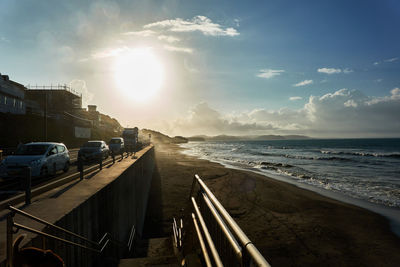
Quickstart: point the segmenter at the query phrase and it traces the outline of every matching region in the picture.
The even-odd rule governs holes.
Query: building
[[[13,81],[9,79],[9,76],[0,74],[0,113],[25,114],[26,112],[25,93],[25,89],[26,89],[23,85]]]
[[[78,109],[82,109],[82,96],[69,87],[65,85],[58,85],[54,86],[52,85],[50,86],[29,86],[25,92],[26,99],[34,102],[38,103],[40,109],[44,111],[48,114],[62,114],[65,112],[71,112]]]

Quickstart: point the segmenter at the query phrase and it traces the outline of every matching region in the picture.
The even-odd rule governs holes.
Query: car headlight
[[[30,163],[30,165],[35,166],[39,165],[41,163],[41,159],[36,159],[38,160],[32,160]]]

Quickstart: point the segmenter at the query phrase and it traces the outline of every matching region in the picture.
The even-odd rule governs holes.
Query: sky
[[[126,1],[87,1],[0,0],[0,73],[24,85],[67,84],[83,94],[83,104],[96,104],[99,111],[118,119],[123,126],[155,129],[170,135],[231,135],[298,134],[324,138],[383,137],[400,137],[400,2],[396,0],[373,0],[235,1]],[[139,79],[144,81],[140,85],[134,82]],[[132,57],[136,52],[143,56]],[[142,97],[145,91],[150,96]]]

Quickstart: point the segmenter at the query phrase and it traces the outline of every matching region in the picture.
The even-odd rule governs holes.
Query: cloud
[[[178,52],[189,53],[189,54],[193,53],[193,49],[191,48],[183,47],[179,47],[168,45],[164,45],[163,48],[169,51]]]
[[[279,70],[267,69],[261,69],[257,75],[255,76],[262,78],[268,79],[272,78],[276,76],[278,76],[282,73],[286,71],[282,70]]]
[[[341,69],[329,68],[319,68],[317,71],[321,73],[332,74],[341,73],[342,71]]]
[[[320,68],[317,70],[319,73],[332,74],[336,74],[341,73],[348,74],[354,72],[352,69],[347,68],[343,69],[337,68],[329,68],[323,67],[325,68]]]
[[[3,36],[0,36],[0,42],[4,42],[8,43],[11,41]]]
[[[228,27],[229,28],[224,28],[219,24],[212,22],[212,20],[204,16],[196,16],[190,20],[186,20],[178,18],[171,20],[165,20],[152,23],[148,24],[144,26],[145,29],[154,28],[159,28],[167,30],[165,31],[178,32],[190,32],[199,31],[205,35],[212,36],[231,36],[231,37],[239,35],[239,33],[236,29]]]
[[[127,47],[116,47],[118,48],[114,48],[106,49],[102,51],[97,52],[92,54],[91,57],[95,59],[100,59],[109,57],[113,57],[118,55],[129,50],[129,48]]]
[[[352,69],[345,68],[344,70],[343,68],[343,73],[348,74],[354,72]]]
[[[140,31],[132,31],[123,33],[123,35],[131,35],[135,36],[148,37],[156,35],[156,32],[151,30],[144,30]]]
[[[384,60],[384,62],[394,62],[398,60],[400,58],[397,57],[393,57],[395,58],[392,58]]]
[[[345,88],[319,96],[310,96],[306,104],[300,109],[281,108],[277,110],[257,109],[240,113],[235,115],[223,114],[211,108],[205,103],[200,103],[189,112],[189,116],[179,119],[172,126],[176,134],[239,134],[303,134],[318,137],[399,137],[400,129],[400,88],[392,88],[389,95],[378,97],[367,96],[358,90],[350,90]],[[299,97],[293,97],[293,101],[299,99]]]
[[[94,96],[93,92],[92,94],[87,88],[86,83],[84,80],[77,79],[73,79],[75,80],[71,80],[69,84],[69,87],[78,92],[82,94],[82,106],[85,107],[93,100]]]
[[[272,125],[260,125],[251,122],[247,123],[242,123],[238,121],[234,117],[224,116],[214,109],[210,108],[208,104],[202,101],[191,109],[186,117],[177,119],[171,126],[172,132],[174,134],[182,134],[187,136],[207,133],[205,134],[216,135],[225,133],[238,134],[251,134],[256,132],[260,132],[273,129]]]
[[[181,41],[179,40],[181,39],[170,35],[159,35],[157,38],[160,40],[165,41],[169,43],[173,43]]]
[[[303,98],[299,96],[294,96],[289,98],[290,101],[295,101],[300,100]]]
[[[293,85],[295,87],[305,86],[313,83],[313,80],[306,80],[302,81],[298,83]]]

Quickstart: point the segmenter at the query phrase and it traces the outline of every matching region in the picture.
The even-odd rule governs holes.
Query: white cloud
[[[329,68],[319,68],[317,71],[321,73],[332,74],[341,73],[342,71],[341,69]]]
[[[243,123],[237,120],[237,118],[230,116],[224,116],[216,110],[209,107],[208,103],[202,102],[191,109],[186,116],[178,119],[170,126],[170,132],[173,134],[177,134],[189,136],[199,134],[204,134],[215,135],[227,133],[234,134],[253,134],[257,132],[261,132],[274,129],[271,125],[262,125],[252,122]]]
[[[196,16],[190,20],[186,20],[179,18],[174,19],[170,20],[165,20],[152,23],[148,24],[144,26],[145,29],[154,28],[161,28],[173,32],[190,32],[199,31],[205,35],[214,36],[236,36],[240,34],[236,29],[228,27],[229,28],[224,28],[219,24],[212,22],[212,20],[204,16]]]
[[[97,59],[105,58],[110,57],[116,56],[120,54],[129,50],[129,48],[127,47],[120,47],[116,48],[112,48],[101,51],[96,52],[91,55],[92,58]]]
[[[341,73],[348,74],[354,72],[352,69],[346,68],[342,69],[338,68],[329,68],[323,67],[325,68],[320,68],[317,70],[319,73],[332,74],[336,74]]]
[[[223,114],[211,108],[205,103],[201,103],[191,110],[189,115],[176,121],[172,128],[177,130],[173,133],[187,135],[200,134],[303,134],[318,137],[399,137],[400,129],[400,88],[395,88],[390,91],[390,95],[382,97],[370,97],[357,90],[349,90],[344,88],[321,96],[310,96],[303,108],[297,109],[282,108],[277,110],[257,109],[241,113],[234,116],[227,114]]]
[[[262,78],[269,79],[279,75],[284,72],[285,72],[284,70],[280,70],[266,69],[261,69],[257,75],[255,76]]]
[[[289,98],[290,101],[295,101],[300,100],[303,98],[299,96],[294,96]]]
[[[374,62],[373,65],[379,65],[381,63],[377,62]]]
[[[123,33],[123,35],[131,35],[135,36],[148,37],[156,35],[156,32],[151,30],[144,30],[140,31],[132,31]]]
[[[158,38],[160,40],[165,41],[169,43],[173,43],[181,41],[179,40],[181,39],[170,35],[159,35]]]
[[[85,107],[93,100],[94,96],[93,92],[92,94],[87,88],[86,83],[84,80],[77,79],[73,79],[75,80],[71,80],[69,84],[69,87],[78,92],[82,94],[82,106]]]
[[[313,80],[305,80],[303,81],[302,81],[298,83],[293,85],[294,86],[296,87],[305,86],[313,83]]]
[[[345,68],[344,70],[343,68],[343,73],[348,74],[354,72],[352,69]]]
[[[0,42],[5,42],[9,43],[11,41],[3,36],[0,36]]]
[[[178,52],[189,53],[189,54],[193,53],[193,49],[191,48],[183,47],[179,47],[168,45],[164,45],[163,48],[169,51]]]
[[[394,62],[398,60],[400,58],[397,57],[393,57],[395,58],[392,58],[384,60],[386,62]]]

